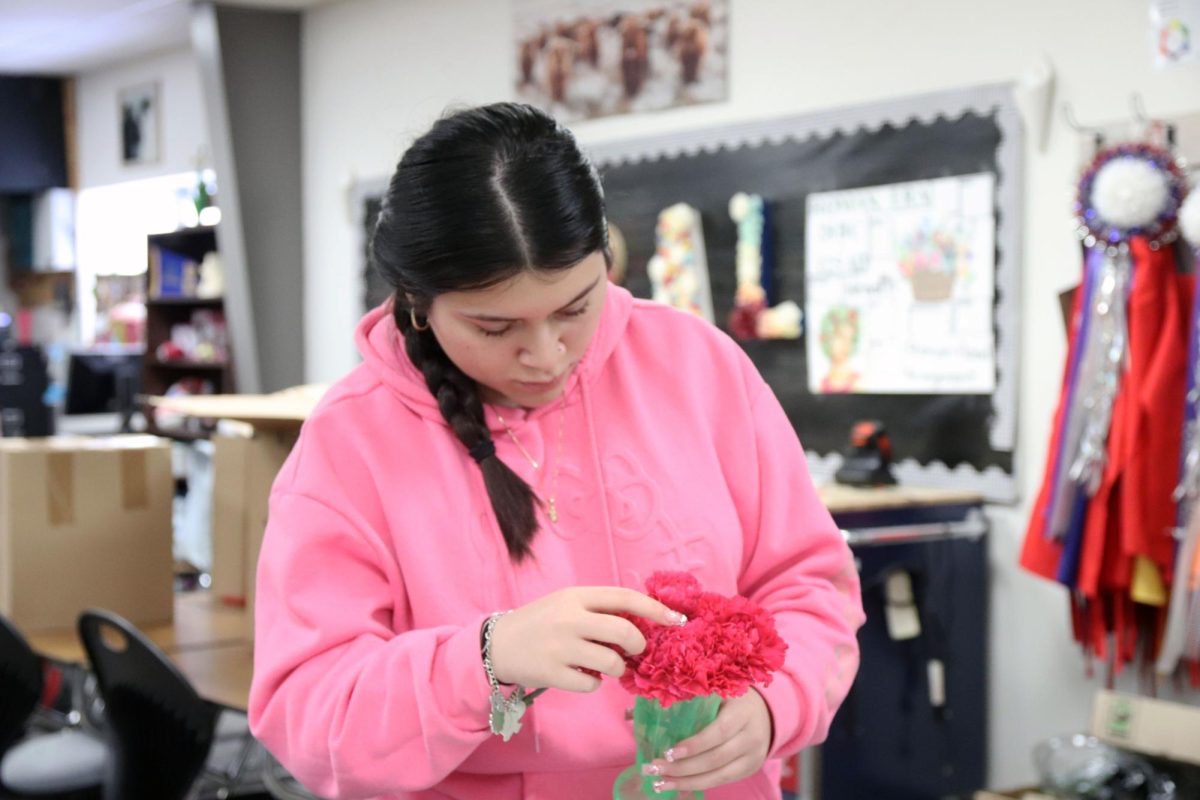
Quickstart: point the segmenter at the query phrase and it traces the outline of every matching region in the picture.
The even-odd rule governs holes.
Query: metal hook
[[[1103,128],[1082,125],[1076,118],[1072,107],[1069,102],[1063,102],[1063,112],[1064,118],[1068,126],[1077,133],[1092,136],[1094,149],[1098,151],[1104,146],[1105,136]]]
[[[1062,107],[1064,118],[1068,126],[1078,133],[1083,133],[1087,131],[1076,119],[1070,102],[1064,102]]]
[[[1153,121],[1147,114],[1145,108],[1144,101],[1140,93],[1135,91],[1131,96],[1131,106],[1134,120],[1141,124],[1146,125]]]
[[[1072,106],[1069,102],[1063,102],[1063,112],[1065,120],[1068,126],[1078,133],[1083,134],[1103,133],[1103,129],[1099,127],[1082,125],[1075,116]]]
[[[1147,113],[1142,95],[1138,92],[1134,92],[1131,96],[1131,107],[1135,121],[1145,129],[1145,134],[1150,135],[1156,131],[1160,131],[1167,150],[1173,153],[1175,149],[1177,132],[1174,124],[1152,117]]]

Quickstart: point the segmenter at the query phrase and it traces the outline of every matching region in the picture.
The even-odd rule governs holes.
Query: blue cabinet
[[[978,500],[961,499],[889,508],[832,509],[836,520],[847,532],[862,575],[867,622],[859,634],[862,656],[860,672],[819,753],[819,796],[828,800],[938,800],[949,797],[967,797],[986,784],[988,600],[987,526]],[[888,577],[900,572],[907,573],[921,629],[917,637],[897,641],[890,635],[886,613]]]

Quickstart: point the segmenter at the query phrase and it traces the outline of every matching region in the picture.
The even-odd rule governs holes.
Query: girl
[[[772,684],[725,702],[716,722],[649,767],[665,789],[712,789],[711,800],[779,798],[780,758],[821,740],[857,669],[855,631],[864,619],[850,552],[814,491],[799,442],[774,396],[742,351],[714,326],[661,305],[640,301],[607,282],[607,227],[601,183],[569,132],[533,107],[500,103],[444,117],[406,151],[390,183],[371,247],[373,262],[396,290],[391,300],[362,319],[356,339],[365,362],[332,388],[307,422],[274,487],[258,575],[251,729],[301,781],[322,796],[344,798],[610,798],[616,773],[634,761],[634,739],[625,712],[634,701],[617,683],[624,663],[609,645],[637,654],[646,644],[634,625],[615,612],[678,625],[680,615],[637,590],[655,569],[690,570],[710,591],[744,594],[772,612],[790,650]],[[511,712],[524,692],[544,687],[514,735]]]

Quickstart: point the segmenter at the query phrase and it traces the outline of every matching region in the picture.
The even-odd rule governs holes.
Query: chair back
[[[79,616],[79,634],[95,673],[104,703],[107,726],[114,755],[105,784],[105,800],[183,800],[203,766],[213,741],[217,709],[199,696],[188,681],[161,651],[130,623],[114,613],[90,609]]]
[[[26,724],[40,699],[43,685],[43,678],[40,659],[33,651],[24,637],[7,618],[0,615],[0,754],[2,754],[22,737]]]

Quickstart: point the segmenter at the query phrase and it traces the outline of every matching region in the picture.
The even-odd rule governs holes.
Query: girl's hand
[[[681,742],[666,752],[665,757],[643,766],[643,773],[658,776],[655,786],[656,791],[683,790],[704,790],[737,781],[757,773],[762,767],[772,742],[772,719],[765,701],[757,691],[752,690],[723,704],[714,722],[694,736]]]
[[[492,629],[490,658],[497,681],[532,688],[549,687],[578,692],[590,692],[600,687],[600,679],[581,672],[581,668],[618,678],[626,670],[622,655],[605,645],[613,645],[632,655],[640,654],[646,646],[644,637],[632,623],[613,612],[623,612],[666,625],[682,625],[686,618],[639,591],[620,587],[573,587],[554,592],[498,618]]]

